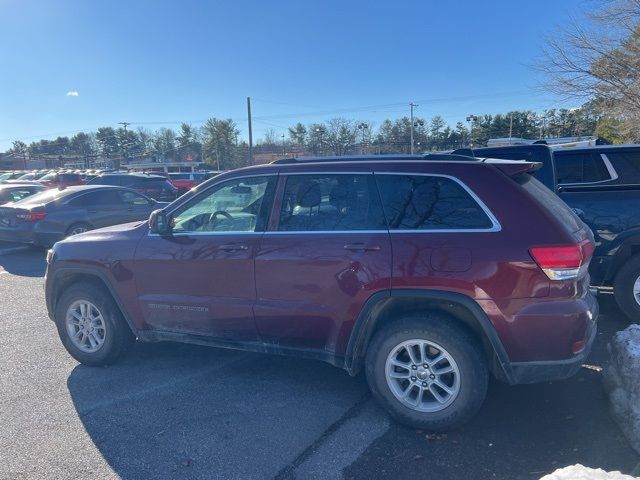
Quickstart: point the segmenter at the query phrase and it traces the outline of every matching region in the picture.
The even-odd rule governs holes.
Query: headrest
[[[308,180],[299,185],[296,195],[296,204],[301,207],[308,208],[319,206],[321,202],[321,190],[318,181]]]

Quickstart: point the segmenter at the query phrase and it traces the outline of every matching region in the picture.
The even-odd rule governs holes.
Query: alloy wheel
[[[415,411],[424,412],[435,412],[445,409],[456,399],[460,390],[460,372],[457,364],[452,356],[441,346],[433,342],[421,339],[412,339],[403,342],[395,347],[388,355],[385,367],[385,375],[388,386],[394,395],[401,403]]]
[[[92,303],[86,300],[77,300],[70,305],[67,310],[65,322],[68,335],[74,345],[83,352],[90,353],[94,353],[102,347],[105,341],[106,329],[106,323],[102,314],[98,308]]]

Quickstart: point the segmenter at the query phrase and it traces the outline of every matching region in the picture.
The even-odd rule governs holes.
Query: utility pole
[[[125,163],[129,164],[128,163],[128,145],[127,128],[129,124],[130,126],[130,122],[118,122],[118,124],[123,126],[124,132],[124,141],[123,146]]]
[[[249,164],[252,165],[254,164],[253,155],[253,148],[252,127],[251,106],[251,102],[250,97],[247,97],[248,124],[249,147]]]
[[[410,153],[414,155],[414,116],[413,111],[414,107],[416,107],[419,105],[412,103],[410,103],[410,119],[411,123],[410,130]]]

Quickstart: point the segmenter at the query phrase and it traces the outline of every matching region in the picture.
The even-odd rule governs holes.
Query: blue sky
[[[585,7],[585,0],[491,1],[385,0],[272,1],[30,0],[0,0],[0,151],[7,149],[14,138],[29,141],[128,121],[145,128],[174,127],[184,120],[198,126],[207,117],[234,118],[246,136],[246,96],[253,97],[254,130],[259,138],[269,127],[280,133],[298,120],[307,123],[340,116],[376,122],[408,113],[409,101],[420,103],[416,114],[427,118],[439,114],[454,124],[468,114],[494,113],[517,109],[540,110],[558,105],[554,98],[536,88],[540,80],[531,66],[537,60],[543,40]]]

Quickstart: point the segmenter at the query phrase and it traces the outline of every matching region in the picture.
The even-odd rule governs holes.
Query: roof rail
[[[273,161],[271,164],[286,164],[309,163],[334,162],[377,161],[401,161],[405,160],[416,161],[472,161],[476,159],[471,155],[466,155],[458,154],[457,151],[450,154],[440,154],[442,153],[410,155],[412,154],[363,155],[328,156],[318,157],[292,157]]]

